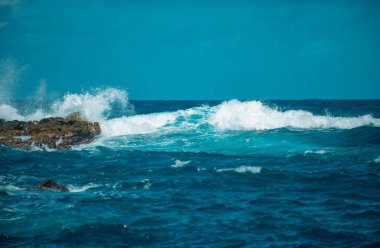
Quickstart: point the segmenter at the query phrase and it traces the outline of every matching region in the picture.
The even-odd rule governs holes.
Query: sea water
[[[222,101],[128,101],[126,91],[111,88],[80,94],[67,94],[61,99],[37,104],[27,101],[11,101],[0,104],[0,118],[8,120],[33,120],[51,116],[64,116],[78,111],[84,119],[99,122],[102,132],[91,144],[76,146],[67,151],[41,150],[23,151],[0,146],[0,246],[92,246],[238,247],[380,247],[380,100],[354,101],[327,101],[319,100],[285,101],[232,100]],[[38,188],[36,183],[50,178],[68,187],[70,192],[59,192]]]

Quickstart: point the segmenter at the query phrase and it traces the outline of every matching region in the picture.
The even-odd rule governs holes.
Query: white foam
[[[165,129],[168,132],[184,132],[197,129],[198,126],[207,122],[207,116],[212,108],[205,106],[200,107],[196,107],[188,109],[171,112],[163,112],[130,116],[101,121],[100,125],[102,132],[102,136],[108,137],[111,136],[129,135],[140,134],[147,134],[154,133],[161,130],[167,126],[171,126]]]
[[[144,184],[143,189],[148,190],[150,189],[151,183],[149,179],[144,179],[140,182]]]
[[[175,132],[187,132],[191,130],[202,132],[209,127],[214,131],[226,131],[230,130],[241,131],[269,130],[280,128],[309,129],[322,129],[329,128],[348,129],[368,125],[380,127],[380,119],[373,118],[370,114],[356,117],[339,117],[314,115],[310,112],[302,110],[294,110],[282,111],[265,105],[259,101],[252,101],[242,102],[235,100],[224,102],[214,107],[204,106],[170,112],[164,112],[130,116],[122,115],[130,113],[130,106],[128,102],[128,95],[126,91],[113,88],[102,90],[97,90],[93,93],[75,94],[66,94],[62,100],[58,100],[45,110],[37,109],[24,116],[14,107],[6,103],[0,104],[0,119],[11,120],[37,120],[48,117],[57,116],[66,116],[71,113],[78,112],[87,120],[99,122],[101,129],[101,136],[106,137],[140,134],[149,134],[164,130],[168,133]],[[110,119],[109,113],[113,111],[114,106],[121,109],[121,117]]]
[[[155,114],[137,115],[128,117],[124,117],[103,121],[100,124],[102,132],[102,136],[117,136],[121,135],[142,134],[146,134],[156,132],[160,128],[166,125],[175,121],[176,117],[174,113],[153,113]]]
[[[261,130],[267,130],[281,128],[310,129],[323,129],[328,128],[349,129],[367,125],[380,126],[380,119],[373,118],[371,115],[365,115],[357,117],[342,117],[322,116],[314,115],[308,111],[298,110],[290,110],[282,112],[276,109],[264,105],[259,101],[253,101],[241,102],[237,100],[232,100],[223,103],[216,107],[216,111],[209,117],[209,123],[219,130],[234,130],[238,131]]]
[[[70,190],[68,191],[74,193],[80,192],[83,192],[89,189],[94,188],[100,187],[103,185],[98,184],[90,183],[83,186],[79,186],[81,187],[69,185],[66,187]]]
[[[378,163],[380,163],[380,156],[377,157],[377,158],[373,160],[373,162]]]
[[[251,166],[239,166],[241,167],[234,168],[230,168],[216,169],[217,172],[226,172],[233,171],[239,173],[250,173],[257,174],[261,172],[262,168],[263,167]]]
[[[318,154],[323,155],[321,154],[326,154],[328,151],[321,149],[323,150],[307,150],[303,153],[306,154]]]
[[[170,166],[173,168],[178,168],[183,167],[190,163],[192,161],[186,161],[177,160],[173,161],[176,162]]]
[[[128,96],[126,91],[120,90],[113,88],[109,88],[105,90],[97,90],[97,92],[93,94],[89,93],[79,94],[66,94],[63,100],[54,102],[52,106],[53,114],[57,116],[65,116],[74,112],[79,112],[83,118],[93,121],[101,121],[107,118],[107,112],[112,111],[112,104],[116,102],[121,105],[122,108],[126,108],[128,104]]]
[[[116,104],[125,112],[129,110],[128,99],[128,95],[126,91],[113,88],[109,88],[104,90],[96,90],[95,93],[73,94],[66,94],[62,100],[54,101],[49,110],[36,109],[28,114],[24,115],[20,114],[18,110],[12,106],[4,103],[0,105],[0,119],[11,120],[38,120],[49,117],[64,117],[74,112],[79,112],[82,118],[92,121],[102,121],[106,119],[108,114],[112,109],[115,104]]]
[[[11,195],[16,192],[24,190],[23,188],[18,187],[11,184],[7,185],[0,185],[0,191],[5,192],[10,195]]]
[[[0,119],[11,120],[21,120],[24,118],[18,113],[17,109],[9,105],[5,104],[1,104],[0,107]]]

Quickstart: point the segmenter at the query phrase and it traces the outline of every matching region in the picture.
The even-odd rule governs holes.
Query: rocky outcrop
[[[43,188],[46,188],[55,190],[63,192],[69,192],[69,189],[53,180],[45,180],[41,182],[36,185]]]
[[[62,150],[69,149],[74,145],[86,144],[92,142],[95,136],[100,134],[101,130],[98,122],[91,122],[81,119],[79,113],[74,113],[64,118],[60,117],[54,117],[42,119],[39,121],[8,121],[0,120],[0,145],[4,145],[9,147],[28,150],[34,147],[37,147],[43,149],[57,149]]]

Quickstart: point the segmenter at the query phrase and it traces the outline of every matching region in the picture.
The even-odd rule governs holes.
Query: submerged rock
[[[58,149],[62,150],[69,149],[74,145],[86,144],[92,142],[95,136],[100,134],[101,130],[98,122],[91,122],[81,119],[79,113],[74,113],[64,118],[60,117],[54,117],[42,119],[39,121],[8,121],[0,120],[0,145],[4,145],[9,147],[28,150],[34,147],[40,148],[44,150],[49,149]]]
[[[39,187],[51,189],[60,191],[65,192],[69,192],[68,188],[67,188],[64,186],[57,183],[56,181],[52,180],[45,180],[39,183],[38,184]]]

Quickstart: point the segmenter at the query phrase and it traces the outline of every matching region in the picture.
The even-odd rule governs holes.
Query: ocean
[[[65,151],[33,149],[29,152],[0,146],[0,247],[53,246],[200,247],[380,247],[380,100],[286,100],[166,101],[129,101],[127,91],[110,88],[81,94],[66,94],[63,98],[50,101],[11,101],[0,104],[0,119],[32,120],[52,116],[63,116],[78,111],[83,118],[100,123],[102,134],[91,144],[77,146]],[[46,179],[52,179],[68,187],[71,192],[60,192],[38,188],[36,184]]]

